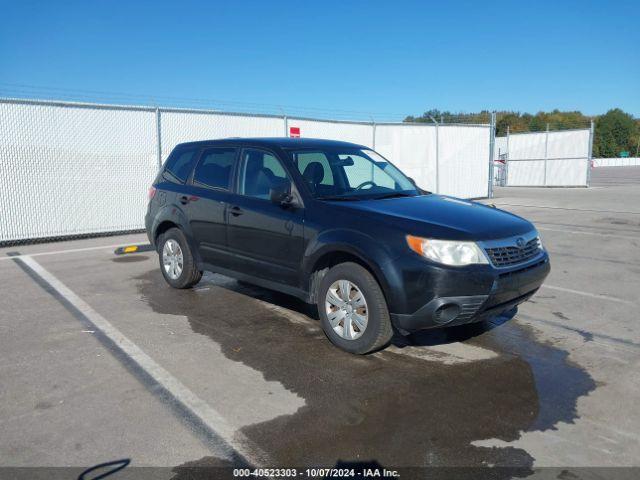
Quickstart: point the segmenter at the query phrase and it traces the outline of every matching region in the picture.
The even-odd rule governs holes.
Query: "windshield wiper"
[[[320,196],[315,198],[318,200],[322,200],[341,201],[357,201],[362,199],[356,197],[336,196]]]
[[[390,193],[389,193],[373,197],[374,200],[378,200],[383,199],[401,197],[413,197],[418,195],[399,192],[392,192]]]

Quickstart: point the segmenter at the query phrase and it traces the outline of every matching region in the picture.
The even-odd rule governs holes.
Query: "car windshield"
[[[320,149],[290,151],[293,162],[299,170],[315,198],[331,200],[352,200],[386,198],[405,196],[416,196],[422,193],[410,179],[394,166],[377,153],[369,149],[347,148],[324,148]]]

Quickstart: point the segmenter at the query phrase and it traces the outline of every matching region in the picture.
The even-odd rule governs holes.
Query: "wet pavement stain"
[[[498,352],[497,357],[469,363],[446,365],[391,353],[362,356],[347,354],[332,346],[320,331],[290,322],[276,311],[252,300],[258,298],[317,319],[313,308],[292,297],[252,286],[245,286],[225,277],[209,276],[192,291],[175,291],[165,284],[159,271],[153,270],[137,278],[141,297],[158,313],[186,316],[193,331],[208,337],[220,345],[225,356],[262,372],[267,381],[276,381],[305,399],[307,405],[296,413],[243,428],[242,432],[268,453],[276,466],[330,466],[340,462],[375,462],[387,466],[509,466],[530,469],[534,460],[526,451],[515,448],[488,448],[471,445],[472,441],[495,438],[509,442],[517,439],[523,431],[552,429],[559,422],[571,422],[577,417],[576,400],[596,387],[588,373],[567,361],[567,352],[535,340],[535,333],[512,321],[501,325],[501,321],[418,333],[408,338],[400,337],[393,340],[400,349],[406,346],[426,348],[432,345],[460,342]],[[516,472],[496,470],[497,478],[508,478]]]
[[[578,416],[577,407],[577,398],[590,394],[597,386],[592,377],[578,365],[569,360],[567,351],[557,348],[550,342],[541,342],[536,340],[535,328],[514,322],[501,325],[504,320],[499,318],[490,323],[497,335],[487,335],[476,340],[491,348],[498,349],[506,354],[516,355],[527,363],[531,368],[535,382],[538,405],[538,410],[535,420],[524,430],[529,431],[555,430],[558,423],[573,423]],[[583,336],[586,342],[589,336]]]

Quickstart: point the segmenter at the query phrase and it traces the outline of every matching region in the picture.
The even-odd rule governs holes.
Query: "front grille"
[[[504,246],[491,248],[487,248],[486,251],[494,266],[501,267],[514,265],[525,262],[537,256],[540,252],[540,243],[537,237],[528,241],[523,247],[513,246]]]

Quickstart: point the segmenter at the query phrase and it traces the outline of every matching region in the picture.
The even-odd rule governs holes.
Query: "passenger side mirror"
[[[269,196],[272,203],[277,204],[283,206],[290,206],[293,202],[293,198],[291,194],[291,186],[290,182],[285,182],[285,183],[271,187],[270,189]]]

